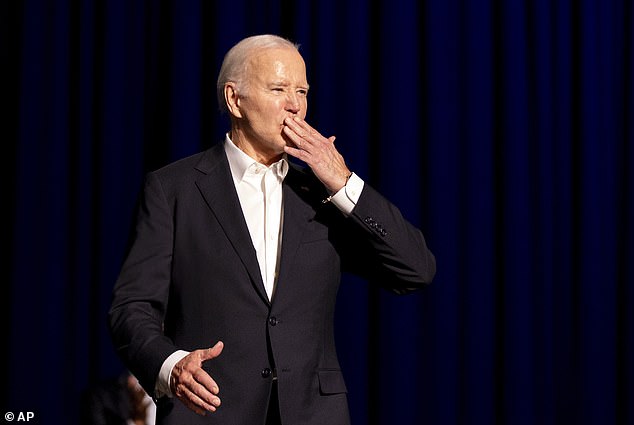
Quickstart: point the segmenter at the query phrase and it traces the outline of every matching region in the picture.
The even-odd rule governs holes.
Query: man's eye
[[[272,89],[272,90],[276,92],[282,92],[285,90],[282,88],[277,87]]]
[[[307,96],[308,91],[306,90],[298,90],[298,92],[297,93],[302,96]]]

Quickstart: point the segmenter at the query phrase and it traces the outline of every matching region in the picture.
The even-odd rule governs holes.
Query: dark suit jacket
[[[132,244],[116,284],[110,315],[111,329],[115,346],[127,366],[138,378],[146,390],[152,394],[160,367],[166,358],[177,349],[193,350],[210,347],[220,339],[226,344],[223,353],[203,366],[219,384],[222,404],[218,411],[201,418],[175,399],[161,399],[158,404],[157,424],[260,424],[264,422],[273,377],[277,377],[282,422],[290,425],[313,424],[349,424],[346,389],[336,354],[333,330],[334,307],[342,270],[349,270],[402,294],[431,282],[435,272],[435,260],[420,231],[407,222],[396,207],[366,184],[352,215],[347,218],[333,205],[320,202],[326,195],[324,187],[308,169],[292,165],[283,184],[284,208],[282,244],[278,279],[272,303],[268,301],[253,247],[222,144],[218,144],[204,152],[185,158],[148,175],[142,195]]]

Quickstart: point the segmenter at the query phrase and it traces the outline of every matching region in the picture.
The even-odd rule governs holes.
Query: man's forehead
[[[290,48],[261,48],[254,51],[250,56],[249,61],[253,63],[267,64],[271,64],[277,61],[280,62],[293,62],[304,63],[302,56],[297,50]]]
[[[273,48],[266,48],[258,51],[251,56],[247,68],[252,77],[269,79],[274,78],[278,80],[291,78],[295,79],[299,78],[306,81],[305,65],[300,53],[293,49]]]

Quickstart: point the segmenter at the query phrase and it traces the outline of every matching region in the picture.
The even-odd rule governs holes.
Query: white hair
[[[239,90],[245,92],[247,88],[245,80],[248,60],[254,51],[272,48],[288,48],[298,50],[300,46],[278,35],[265,34],[263,35],[257,35],[245,38],[235,45],[225,54],[217,80],[217,98],[219,107],[222,112],[227,112],[227,107],[224,95],[224,87],[227,82],[235,82]]]

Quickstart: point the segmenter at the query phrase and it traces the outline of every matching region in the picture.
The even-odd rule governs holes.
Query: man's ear
[[[231,82],[226,82],[224,88],[224,96],[228,111],[233,116],[237,118],[242,118],[242,114],[240,108],[240,98],[238,94],[237,88],[235,83]]]

